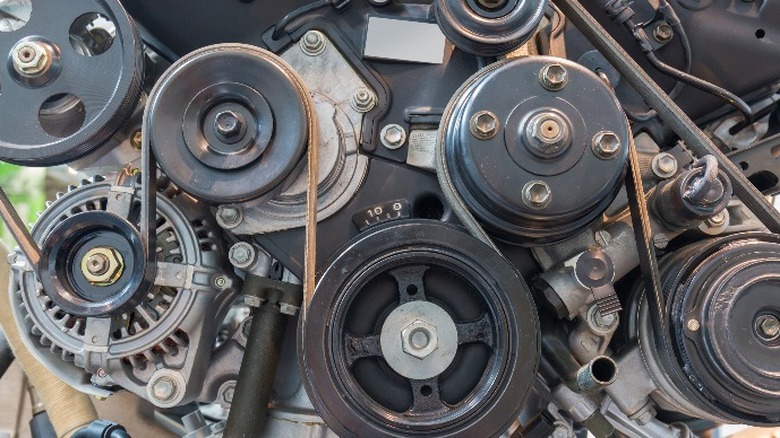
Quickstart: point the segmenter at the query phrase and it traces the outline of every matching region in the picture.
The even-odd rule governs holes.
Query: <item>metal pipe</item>
[[[610,62],[651,107],[657,111],[659,117],[682,139],[690,149],[700,157],[707,155],[715,156],[721,169],[725,172],[732,182],[735,194],[773,233],[780,233],[780,215],[744,175],[712,142],[696,125],[664,92],[587,11],[577,0],[553,0],[563,13]]]
[[[13,206],[5,191],[0,186],[0,216],[30,264],[36,274],[40,275],[40,263],[41,257],[39,248],[16,210]]]

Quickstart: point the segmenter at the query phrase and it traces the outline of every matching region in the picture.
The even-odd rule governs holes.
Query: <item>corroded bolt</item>
[[[757,319],[756,324],[757,329],[759,336],[765,340],[772,340],[776,339],[780,337],[780,320],[777,316],[771,315],[762,315]]]
[[[35,41],[19,42],[12,50],[12,60],[14,68],[20,75],[32,78],[43,75],[51,67],[51,48],[45,43]]]
[[[558,63],[551,63],[545,65],[540,72],[540,81],[543,87],[551,91],[557,91],[563,89],[568,82],[568,73],[564,66]]]
[[[550,186],[545,181],[529,181],[524,187],[522,193],[522,197],[525,204],[531,208],[540,209],[545,208],[551,202],[552,194]]]
[[[407,135],[405,129],[399,125],[395,124],[391,124],[384,127],[380,134],[383,145],[389,149],[398,149],[405,143]]]
[[[673,35],[673,30],[671,26],[667,23],[662,23],[653,31],[653,35],[656,41],[663,43],[667,42],[672,39]]]
[[[482,140],[488,140],[494,137],[498,132],[500,123],[497,118],[496,115],[489,111],[479,111],[473,115],[470,121],[470,132],[476,137]]]
[[[438,339],[436,327],[422,320],[415,320],[404,328],[401,333],[401,338],[403,351],[409,355],[417,358],[421,360],[427,357],[438,348]]]
[[[614,132],[608,131],[603,131],[598,133],[593,137],[592,144],[592,149],[597,156],[602,159],[612,159],[618,154],[621,148],[621,142],[619,137]]]
[[[310,56],[315,56],[324,52],[326,45],[325,36],[320,31],[310,30],[303,37],[300,42],[300,46],[304,53]]]
[[[365,113],[371,111],[376,105],[377,101],[376,97],[373,92],[365,88],[360,88],[354,93],[351,101],[351,105],[354,110],[361,113]]]
[[[153,383],[152,390],[152,394],[156,400],[161,401],[167,401],[171,399],[175,394],[177,389],[176,384],[171,378],[167,377],[160,377]]]
[[[90,248],[83,256],[80,264],[82,273],[88,282],[94,286],[103,287],[112,285],[118,281],[124,270],[124,261],[122,255],[113,247],[101,247]]]
[[[218,113],[215,119],[214,128],[218,134],[227,139],[231,139],[240,135],[244,124],[241,116],[235,112],[230,110],[229,110]]]

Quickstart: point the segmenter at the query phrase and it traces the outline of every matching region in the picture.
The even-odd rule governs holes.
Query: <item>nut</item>
[[[614,132],[608,131],[603,131],[598,133],[593,137],[592,148],[597,157],[604,159],[612,159],[621,151],[621,140]]]
[[[667,42],[671,40],[673,36],[673,30],[671,26],[667,23],[663,22],[653,31],[653,36],[655,40],[661,43]]]
[[[539,76],[540,82],[545,89],[552,91],[558,91],[564,88],[568,82],[568,73],[564,66],[558,63],[546,64],[541,70]]]
[[[401,338],[403,351],[409,355],[417,358],[421,360],[426,358],[438,348],[438,340],[436,327],[424,321],[417,319],[403,329],[401,333]]]
[[[51,67],[51,50],[48,44],[35,41],[19,42],[12,50],[12,59],[15,70],[21,75],[27,77],[37,77],[43,75]]]
[[[81,261],[81,269],[82,273],[89,283],[95,286],[104,287],[112,285],[118,281],[124,270],[124,263],[122,255],[113,247],[96,247],[87,251]]]
[[[528,206],[535,209],[542,209],[550,204],[552,197],[551,187],[544,181],[530,181],[524,186],[522,194],[524,203]]]
[[[370,111],[375,107],[377,103],[377,99],[374,93],[369,90],[365,88],[359,88],[354,94],[351,101],[351,105],[354,110],[361,113],[366,113]]]
[[[663,152],[654,156],[651,163],[652,172],[659,178],[666,179],[675,175],[678,170],[678,163],[676,158],[671,153]]]
[[[571,143],[569,122],[559,114],[552,112],[543,112],[532,116],[527,123],[525,129],[525,141],[530,152],[542,158],[550,158],[558,156],[565,152],[568,147]]]
[[[489,111],[480,111],[473,115],[470,121],[470,132],[476,137],[482,140],[488,140],[494,137],[498,132],[500,123],[497,118],[496,115]]]
[[[383,145],[389,149],[399,149],[406,141],[407,135],[405,129],[399,125],[395,124],[390,124],[383,128],[380,134]]]
[[[326,45],[326,40],[324,35],[322,32],[315,30],[309,30],[300,41],[300,47],[304,53],[310,56],[316,56],[324,52]]]

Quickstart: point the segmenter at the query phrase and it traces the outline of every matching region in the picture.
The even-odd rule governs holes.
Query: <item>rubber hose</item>
[[[5,332],[6,337],[20,365],[30,382],[36,389],[40,395],[58,437],[67,438],[83,427],[98,419],[96,410],[89,396],[74,389],[58,378],[32,356],[22,342],[12,311],[10,293],[0,293],[0,324]],[[0,285],[10,285],[10,267],[8,263],[0,262]],[[9,254],[8,250],[0,242],[0,254]]]

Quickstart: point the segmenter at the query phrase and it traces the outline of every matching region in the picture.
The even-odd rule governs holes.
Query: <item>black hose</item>
[[[319,0],[292,11],[285,16],[275,27],[271,37],[275,40],[278,40],[291,22],[300,17],[332,4],[330,0]]]

